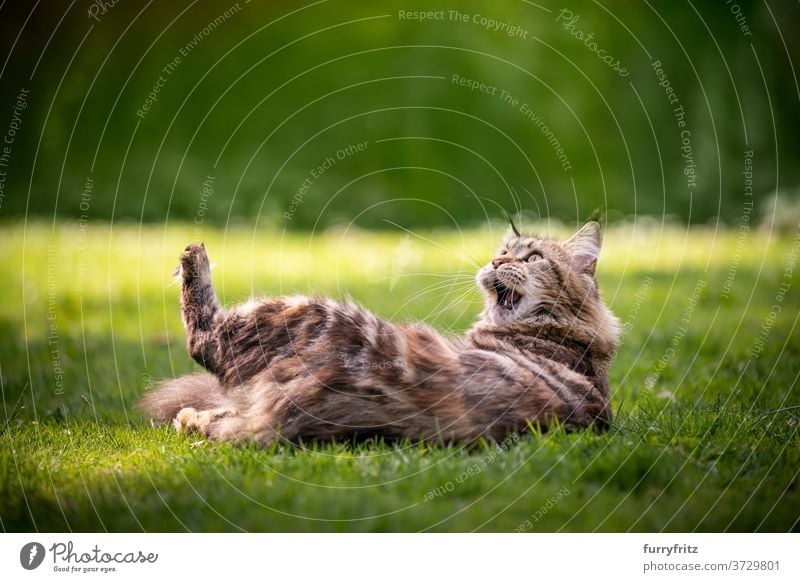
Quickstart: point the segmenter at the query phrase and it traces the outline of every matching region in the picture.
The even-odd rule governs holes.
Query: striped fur
[[[510,431],[526,430],[530,423],[544,425],[556,421],[571,427],[605,426],[611,416],[607,371],[616,347],[620,324],[600,298],[594,274],[600,243],[600,223],[590,222],[565,243],[511,233],[496,258],[478,272],[477,280],[487,302],[479,321],[462,337],[448,339],[422,324],[392,324],[353,304],[312,297],[285,297],[252,302],[224,311],[213,290],[205,247],[191,244],[181,256],[181,303],[189,354],[209,372],[167,381],[142,399],[141,408],[156,421],[172,421],[178,430],[197,431],[214,440],[271,442],[277,438],[292,440],[350,438],[354,436],[469,441],[483,437],[499,440]]]

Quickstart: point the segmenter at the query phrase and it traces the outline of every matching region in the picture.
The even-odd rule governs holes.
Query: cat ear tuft
[[[592,212],[586,220],[586,222],[596,222],[602,224],[604,220],[605,213],[603,207],[598,207]]]
[[[516,237],[521,237],[522,235],[516,226],[510,214],[509,213],[504,211],[505,216],[507,220],[509,223],[511,230]]]
[[[572,257],[572,265],[577,271],[594,276],[602,242],[602,230],[600,222],[595,220],[591,220],[582,227],[569,239],[565,242],[565,246]]]

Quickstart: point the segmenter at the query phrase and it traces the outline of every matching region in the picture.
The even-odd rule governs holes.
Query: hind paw
[[[216,419],[235,414],[236,410],[232,408],[222,408],[200,411],[190,407],[180,409],[173,421],[173,425],[178,433],[178,434],[196,432],[208,435],[209,425]]]

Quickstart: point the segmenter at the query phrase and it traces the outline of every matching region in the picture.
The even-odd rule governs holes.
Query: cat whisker
[[[405,273],[386,276],[368,280],[368,283],[372,284],[401,279],[402,278],[435,278],[453,280],[458,280],[464,282],[470,282],[474,284],[475,276],[474,274],[443,274],[424,272],[417,272],[413,273]]]
[[[430,299],[432,293],[440,293],[437,295],[433,295],[434,298],[454,293],[462,293],[466,294],[477,291],[472,284],[468,286],[462,283],[438,282],[427,286],[414,293],[407,298],[405,302],[407,303],[425,298]]]
[[[479,300],[468,300],[467,298],[471,291],[466,291],[461,293],[451,300],[447,305],[442,308],[440,308],[436,316],[434,316],[434,322],[442,312],[448,310],[452,307],[458,304],[469,305],[476,304],[483,304],[483,301]]]
[[[435,314],[430,321],[432,323],[436,321],[441,314],[456,305],[461,304],[465,306],[465,312],[467,306],[478,304],[482,305],[484,303],[480,300],[467,300],[466,297],[471,293],[471,289],[458,293],[450,302],[443,306],[441,302],[431,308],[431,312]],[[413,298],[409,298],[394,312],[393,317],[405,310],[408,305],[413,304],[416,300]],[[444,298],[453,293],[453,291],[446,291],[437,295],[427,296],[426,299],[431,300],[435,300],[440,298]]]
[[[460,286],[477,288],[474,279],[460,279],[448,278],[441,280],[437,280],[428,284],[421,288],[422,290],[434,287],[441,286]]]
[[[429,299],[431,293],[440,292],[446,293],[463,292],[471,292],[480,293],[474,282],[470,281],[440,281],[429,284],[423,287],[413,286],[416,290],[409,295],[407,292],[403,292],[405,299],[414,301],[425,299]],[[396,294],[400,291],[395,288],[392,292]]]
[[[451,292],[453,288],[463,284],[465,291],[470,291],[472,286],[468,289],[465,283],[453,282],[438,282],[424,288],[410,296],[407,301],[414,301],[423,298],[429,293],[446,289],[451,289],[447,292]]]
[[[445,251],[449,254],[459,259],[463,258],[455,253],[449,248],[435,241],[423,236],[388,219],[384,219],[384,221],[402,230],[407,233],[416,237]],[[472,256],[462,247],[461,249],[476,269],[481,267],[484,265]]]
[[[442,291],[436,294],[430,294],[425,297],[428,300],[443,300],[454,295],[455,294],[457,298],[456,301],[463,301],[464,303],[477,304],[483,305],[483,301],[478,299],[467,301],[466,298],[473,292],[470,290],[464,290],[460,291],[456,290],[448,290]],[[434,309],[434,310],[439,308],[438,304]]]

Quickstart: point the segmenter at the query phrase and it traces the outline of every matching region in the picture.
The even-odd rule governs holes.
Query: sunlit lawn
[[[4,409],[0,440],[0,519],[3,530],[61,530],[454,531],[797,530],[800,513],[799,334],[800,283],[791,267],[792,238],[753,231],[741,238],[735,230],[665,228],[650,222],[610,228],[599,267],[601,289],[627,330],[610,378],[617,418],[610,433],[527,435],[500,450],[488,445],[468,450],[448,444],[309,444],[306,448],[215,445],[176,434],[168,427],[153,428],[132,407],[151,382],[197,369],[185,352],[172,271],[182,247],[200,235],[217,267],[212,271],[220,297],[229,305],[254,294],[317,293],[351,298],[394,321],[423,320],[450,334],[467,329],[481,305],[471,280],[477,264],[487,261],[501,230],[374,233],[344,229],[311,235],[240,227],[226,231],[188,225],[109,224],[39,223],[0,226],[0,259],[4,267],[0,289],[0,377]]]

